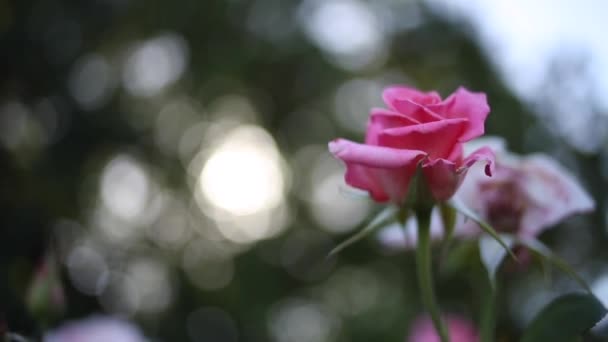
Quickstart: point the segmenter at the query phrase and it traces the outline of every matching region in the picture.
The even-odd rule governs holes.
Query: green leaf
[[[452,207],[457,211],[466,217],[470,218],[474,221],[488,234],[498,242],[513,259],[517,261],[518,259],[512,251],[508,244],[504,242],[494,228],[480,217],[472,210],[465,205],[465,204],[453,197],[449,202]]]
[[[574,341],[582,334],[590,329],[605,316],[607,310],[597,298],[590,294],[566,294],[556,299],[546,306],[536,317],[529,326],[520,342],[539,342],[543,341],[560,342],[570,342]]]
[[[479,251],[481,260],[488,274],[489,281],[493,288],[495,287],[496,273],[508,252],[505,249],[497,240],[490,236],[484,234],[479,240]],[[513,236],[506,234],[499,234],[502,241],[507,245],[509,250],[514,246],[516,240]]]
[[[550,262],[580,284],[580,286],[588,292],[591,293],[591,290],[587,284],[567,263],[552,252],[550,248],[543,244],[540,240],[536,239],[523,239],[518,241],[520,243]]]
[[[377,229],[395,221],[396,221],[396,214],[398,210],[395,206],[389,206],[383,210],[378,213],[371,222],[369,222],[366,226],[331,250],[327,257],[330,257],[338,253],[347,247],[357,242],[365,237]]]

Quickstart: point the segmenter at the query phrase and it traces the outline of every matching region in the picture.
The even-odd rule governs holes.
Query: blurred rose
[[[42,260],[36,269],[32,280],[29,285],[26,296],[26,303],[29,310],[40,320],[48,319],[62,313],[65,307],[65,297],[61,280],[55,258],[52,254],[48,254]]]
[[[595,204],[593,200],[570,172],[549,156],[542,154],[534,154],[527,156],[517,156],[506,151],[504,141],[498,138],[484,141],[495,146],[498,156],[498,163],[495,176],[491,180],[481,176],[479,170],[472,170],[458,193],[458,197],[471,208],[479,213],[499,231],[513,233],[522,238],[536,237],[545,230],[572,214],[590,212],[594,210]],[[470,221],[463,223],[462,232],[472,232],[479,231],[477,224]]]
[[[416,171],[417,165],[421,162],[424,177],[435,200],[442,201],[449,199],[455,192],[465,175],[469,167],[479,160],[486,161],[485,173],[490,176],[495,156],[489,148],[483,147],[464,158],[463,143],[483,134],[485,120],[490,110],[484,93],[473,93],[461,88],[444,100],[435,92],[424,93],[414,89],[400,86],[386,88],[383,94],[383,98],[389,109],[372,108],[366,134],[365,143],[361,144],[342,139],[337,139],[329,143],[330,152],[345,163],[347,168],[345,178],[347,183],[353,187],[367,191],[375,201],[401,204],[407,195],[410,182]]]
[[[146,342],[147,340],[141,333],[137,327],[126,321],[115,318],[99,316],[101,317],[94,317],[79,321],[70,322],[53,331],[47,333],[44,337],[43,342],[137,342]]]
[[[536,237],[546,229],[573,214],[593,211],[595,206],[594,201],[580,185],[573,175],[547,155],[537,154],[523,157],[515,155],[506,151],[504,141],[498,138],[484,138],[466,147],[473,150],[479,144],[490,146],[496,153],[496,166],[493,178],[485,177],[483,170],[476,165],[471,168],[455,196],[489,223],[500,232],[510,233],[522,238]],[[416,244],[415,218],[411,218],[407,224],[405,238],[400,228],[396,226],[389,227],[380,233],[380,240],[389,246],[398,247],[410,247]],[[473,221],[458,217],[455,236],[466,237],[475,237],[481,233],[481,228]],[[432,216],[431,229],[433,236],[437,238],[443,236],[443,225],[436,209]]]
[[[465,319],[455,315],[447,315],[442,318],[444,318],[450,337],[450,342],[476,342],[479,340],[478,333],[473,323]],[[431,320],[430,317],[425,316],[420,318],[419,318],[413,323],[409,337],[406,341],[410,342],[440,342],[440,338],[437,333]]]

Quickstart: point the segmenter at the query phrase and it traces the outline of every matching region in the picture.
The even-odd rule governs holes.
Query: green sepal
[[[484,220],[472,210],[465,205],[465,204],[453,197],[448,203],[457,211],[466,217],[474,221],[488,234],[497,241],[514,260],[518,262],[518,259],[512,251],[508,244],[504,241],[492,226]]]
[[[397,221],[397,216],[398,208],[394,206],[388,206],[377,214],[365,227],[361,229],[350,237],[344,241],[339,244],[329,252],[328,257],[330,257],[338,253],[349,246],[357,242],[367,236],[373,232],[377,229],[385,226],[389,224]]]
[[[509,234],[502,233],[499,237],[511,248],[517,245],[522,245],[540,257],[542,262],[548,262],[554,265],[573,279],[587,292],[591,292],[588,285],[567,263],[552,252],[550,248],[537,239],[521,239]],[[498,241],[486,236],[482,236],[479,240],[480,258],[486,269],[490,280],[493,285],[495,284],[495,275],[506,255],[503,248],[499,248]],[[545,267],[544,263],[541,265]]]
[[[479,246],[479,252],[481,261],[485,268],[488,274],[488,278],[492,288],[496,288],[496,274],[505,257],[508,253],[499,242],[499,241],[490,236],[484,234],[480,237],[478,242]],[[509,251],[516,244],[516,240],[512,235],[506,234],[499,234],[501,240],[507,245]]]
[[[554,265],[569,276],[574,280],[584,289],[591,294],[591,290],[585,280],[578,275],[565,261],[558,256],[554,254],[550,248],[537,239],[519,239],[518,242],[537,254]]]
[[[410,182],[407,195],[403,206],[408,209],[410,209],[415,212],[428,211],[432,210],[436,202],[433,197],[422,170],[422,161],[418,163],[416,171]]]

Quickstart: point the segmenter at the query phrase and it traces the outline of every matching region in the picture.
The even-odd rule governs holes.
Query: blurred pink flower
[[[46,254],[35,271],[33,278],[30,283],[26,295],[26,302],[30,311],[36,315],[46,316],[48,315],[53,316],[62,313],[65,307],[66,302],[64,292],[55,258],[52,254]]]
[[[504,141],[495,138],[492,142],[486,139],[483,143],[493,145],[497,152],[498,160],[495,176],[491,180],[481,176],[479,170],[472,170],[463,183],[457,197],[478,213],[500,231],[514,234],[521,238],[535,237],[564,219],[574,214],[590,212],[595,209],[594,201],[570,172],[549,156],[542,154],[534,154],[526,156],[518,156],[506,151]],[[465,234],[479,231],[478,225],[470,220],[462,223],[461,231]]]
[[[453,315],[445,315],[443,318],[445,321],[450,337],[450,342],[478,342],[479,339],[477,330],[473,323],[459,316]],[[440,342],[440,339],[429,316],[424,316],[415,320],[412,326],[407,342]]]
[[[456,199],[461,201],[487,221],[499,232],[510,233],[522,238],[533,238],[572,214],[594,211],[595,203],[572,174],[550,157],[542,154],[535,154],[527,156],[518,156],[506,151],[504,141],[498,138],[484,138],[466,147],[473,149],[477,143],[491,147],[496,153],[496,165],[493,177],[485,177],[482,169],[477,166],[472,167],[455,195]],[[413,247],[416,243],[416,231],[415,218],[408,220],[405,235],[399,226],[388,227],[380,233],[380,241],[390,247]],[[458,217],[454,236],[466,238],[479,236],[481,228],[472,220],[466,220],[462,217]],[[438,211],[434,210],[431,223],[432,236],[439,239],[443,234],[443,226]]]
[[[43,342],[138,342],[146,342],[147,340],[136,326],[126,321],[111,317],[100,316],[88,318],[80,321],[70,322],[56,329],[45,334]]]
[[[482,93],[473,93],[462,87],[443,101],[436,92],[424,93],[412,88],[400,86],[393,86],[384,90],[383,98],[389,109],[375,108],[371,110],[364,144],[357,143],[342,139],[337,139],[329,143],[330,152],[345,163],[347,168],[345,178],[346,182],[353,187],[367,191],[375,201],[401,204],[407,195],[410,182],[416,171],[417,165],[421,162],[424,177],[435,200],[442,201],[449,199],[455,192],[469,168],[477,161],[486,161],[485,174],[491,175],[494,159],[494,155],[489,148],[483,147],[464,158],[463,143],[483,134],[485,120],[490,110],[486,100],[486,95]]]

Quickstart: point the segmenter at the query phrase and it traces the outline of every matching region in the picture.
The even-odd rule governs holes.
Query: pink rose
[[[570,172],[549,156],[542,154],[534,154],[526,156],[519,156],[507,152],[502,140],[494,139],[494,141],[487,140],[484,144],[488,143],[496,146],[497,154],[497,162],[495,175],[491,180],[482,176],[480,170],[472,170],[462,185],[457,194],[460,199],[479,214],[499,231],[514,234],[521,238],[534,238],[545,230],[573,214],[594,211],[595,203]],[[478,232],[479,228],[476,223],[465,221],[460,229],[464,234]]]
[[[482,144],[491,147],[496,153],[496,165],[493,177],[488,178],[480,167],[475,166],[471,168],[462,184],[456,193],[455,198],[461,201],[494,227],[497,231],[512,234],[523,239],[536,237],[544,231],[571,215],[593,211],[595,207],[594,201],[580,185],[573,175],[549,156],[541,154],[535,154],[528,156],[518,156],[508,152],[502,139],[496,138],[484,138],[477,142],[471,142],[470,145]],[[388,227],[380,232],[379,238],[384,245],[391,248],[412,248],[416,246],[417,235],[415,218],[410,218],[406,224],[405,231],[398,225]],[[454,234],[459,238],[475,238],[483,231],[473,220],[467,220],[459,215]],[[431,218],[431,236],[438,239],[443,236],[443,226],[439,212],[435,208]],[[475,149],[476,146],[468,146],[464,149]]]
[[[141,333],[137,327],[126,321],[115,318],[99,316],[101,317],[94,317],[79,321],[70,322],[53,331],[46,333],[42,342],[106,342],[110,341],[115,342],[144,342],[148,341]]]
[[[477,329],[475,327],[470,321],[455,315],[447,315],[443,317],[449,333],[451,342],[478,342],[479,340]],[[426,316],[416,319],[413,325],[407,342],[440,342],[440,338],[438,335],[430,318]]]
[[[345,178],[347,183],[353,187],[367,191],[375,201],[401,204],[407,195],[410,182],[416,171],[417,166],[420,162],[424,177],[435,200],[440,201],[447,200],[454,194],[470,166],[480,160],[486,161],[485,174],[491,175],[494,157],[493,152],[488,147],[482,147],[465,158],[463,154],[463,143],[484,134],[484,122],[489,112],[485,94],[470,92],[462,87],[443,101],[436,92],[424,93],[411,88],[400,86],[393,86],[384,90],[383,98],[389,109],[372,108],[366,134],[365,143],[361,144],[342,139],[337,139],[329,143],[330,152],[345,163],[347,168]]]

